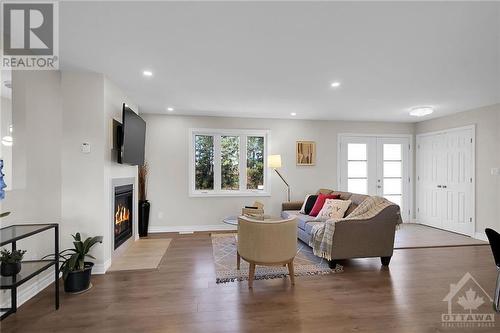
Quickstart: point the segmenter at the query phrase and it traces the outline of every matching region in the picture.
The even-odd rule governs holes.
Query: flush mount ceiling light
[[[434,109],[432,107],[428,106],[421,106],[417,107],[414,107],[410,109],[409,114],[412,116],[418,117],[422,117],[433,113],[434,111]]]
[[[148,70],[144,70],[143,73],[143,75],[147,77],[151,77],[153,75],[152,71]]]
[[[290,113],[291,116],[295,116],[298,115],[294,112]]]
[[[175,110],[174,109],[173,107],[167,107],[167,111],[171,112]]]
[[[1,141],[2,145],[7,146],[9,147],[13,145],[13,140],[12,136],[5,136],[3,137],[2,137]]]
[[[332,88],[336,88],[340,87],[341,83],[337,81],[333,82],[332,81],[331,86]]]

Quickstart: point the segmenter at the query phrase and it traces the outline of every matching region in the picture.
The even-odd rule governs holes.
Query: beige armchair
[[[240,257],[250,264],[248,286],[252,289],[255,272],[255,265],[274,266],[288,266],[291,283],[294,284],[294,278],[293,261],[297,251],[297,222],[295,218],[283,220],[255,220],[241,215],[238,219],[238,238],[237,269],[240,269]]]

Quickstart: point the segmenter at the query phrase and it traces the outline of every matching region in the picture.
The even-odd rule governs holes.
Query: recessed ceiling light
[[[422,117],[433,113],[434,111],[434,109],[432,107],[428,106],[421,106],[417,107],[414,107],[410,109],[409,114],[412,116],[418,117]]]
[[[170,107],[167,107],[167,111],[171,112],[174,111],[174,108]]]
[[[147,77],[151,77],[153,75],[152,71],[148,70],[144,70],[143,73],[143,75]]]
[[[337,81],[336,82],[332,82],[331,85],[332,88],[336,88],[340,87],[341,83]]]
[[[294,112],[290,113],[291,116],[295,116],[298,115]]]

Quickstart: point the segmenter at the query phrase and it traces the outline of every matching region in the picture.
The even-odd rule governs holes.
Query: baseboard
[[[218,224],[214,225],[201,225],[179,226],[151,226],[148,228],[148,232],[153,233],[166,233],[170,232],[185,233],[195,232],[218,231],[227,231],[225,230],[232,231],[237,230],[237,226],[225,224]]]
[[[477,232],[475,233],[473,238],[480,240],[482,240],[488,242],[489,242],[487,237],[485,233],[479,232]]]
[[[18,308],[23,304],[35,296],[54,282],[54,270],[49,270],[39,275],[41,277],[37,280],[33,279],[25,284],[18,288],[17,299],[17,306]],[[10,308],[11,304],[10,301],[10,291],[6,290],[1,292],[5,292],[5,297],[9,299],[2,303],[1,308]]]
[[[95,264],[92,270],[92,275],[100,275],[105,274],[111,265],[111,259],[106,260],[103,264]]]

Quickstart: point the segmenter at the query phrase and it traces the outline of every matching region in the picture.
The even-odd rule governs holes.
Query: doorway
[[[411,136],[396,136],[392,137],[380,136],[339,135],[340,144],[339,155],[339,188],[344,191],[356,193],[381,196],[401,206],[401,214],[403,221],[409,221],[411,214],[411,175],[410,171],[411,145]]]

